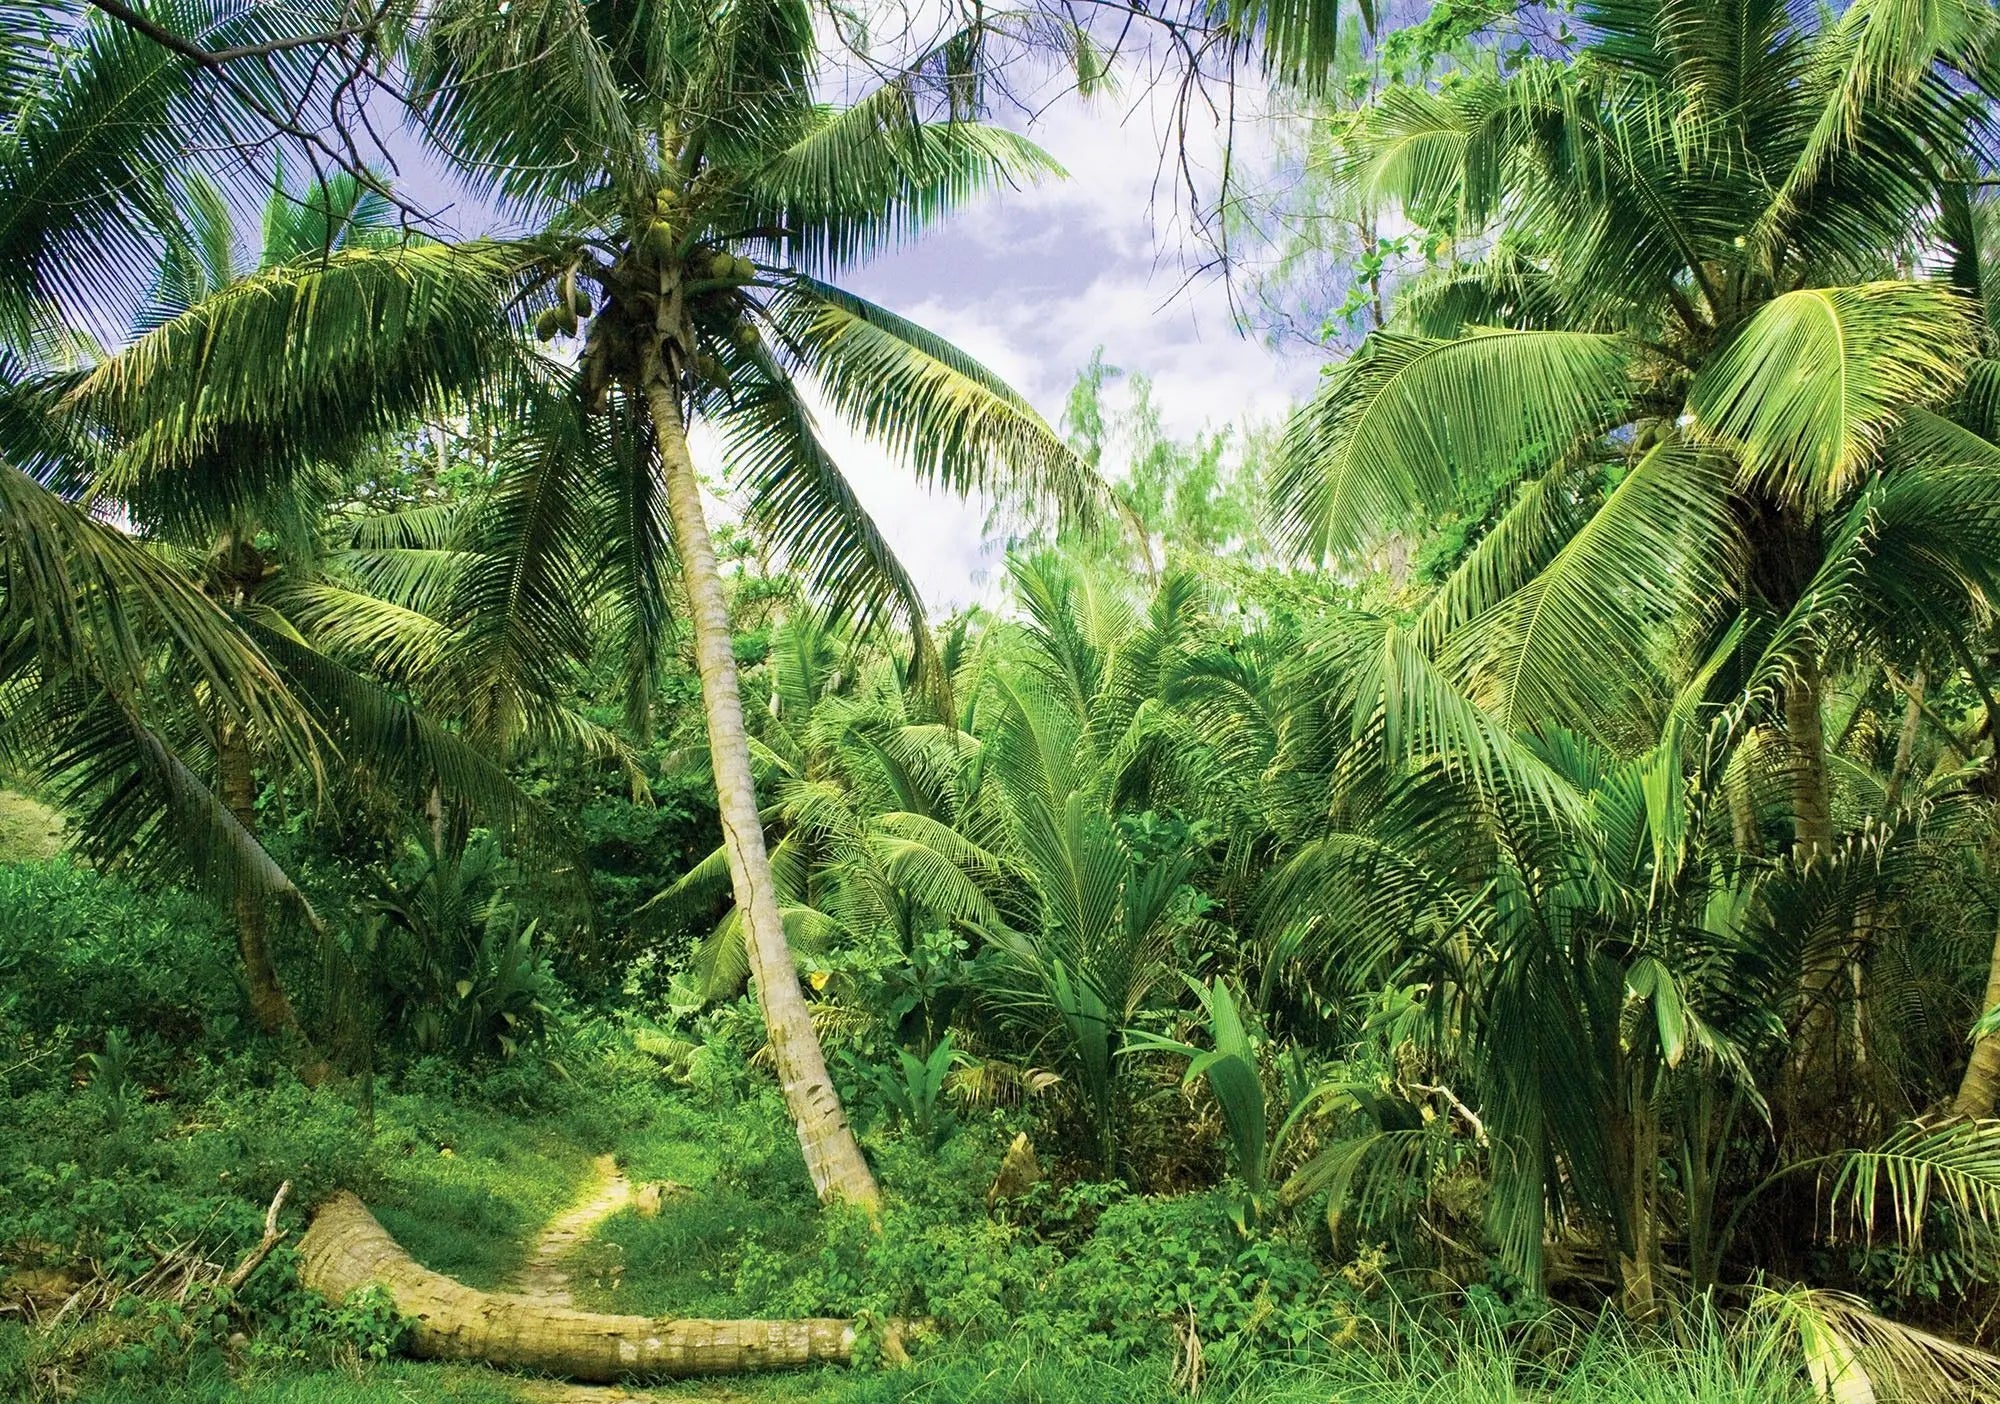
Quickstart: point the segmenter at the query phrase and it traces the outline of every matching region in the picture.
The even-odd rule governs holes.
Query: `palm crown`
[[[1782,4],[1700,3],[1591,6],[1594,37],[1572,68],[1532,62],[1513,74],[1470,74],[1435,91],[1394,87],[1354,122],[1338,174],[1355,191],[1478,251],[1407,285],[1392,318],[1292,424],[1275,490],[1292,543],[1313,554],[1353,550],[1412,510],[1502,488],[1512,500],[1418,626],[1507,721],[1616,730],[1663,628],[1714,629],[1745,608],[1796,683],[1802,670],[1800,605],[1825,612],[1840,579],[1866,594],[1884,571],[1855,572],[1858,554],[1896,560],[1961,599],[1990,543],[1990,494],[1963,470],[1991,471],[1991,447],[1943,431],[1938,416],[1962,391],[1981,331],[1971,303],[1950,281],[1910,277],[1911,231],[1965,202],[1961,156],[1987,128],[1995,23],[1982,7],[1946,7],[1929,27],[1903,25],[1901,6],[1861,3],[1824,25],[1799,22]],[[1922,468],[1924,482],[1898,482],[1892,467]],[[1919,535],[1933,546],[1920,563],[1907,546]]]

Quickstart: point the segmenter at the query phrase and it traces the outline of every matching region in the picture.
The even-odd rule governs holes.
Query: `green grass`
[[[736,1274],[747,1252],[790,1256],[807,1250],[818,1230],[819,1214],[791,1128],[773,1108],[755,1101],[727,1112],[702,1108],[683,1095],[662,1098],[652,1123],[624,1139],[616,1149],[622,1166],[635,1185],[662,1180],[686,1188],[663,1199],[658,1216],[646,1218],[629,1209],[610,1217],[580,1254],[574,1288],[580,1305],[599,1310],[648,1315],[729,1317],[759,1314],[760,1306],[737,1291]]]
[[[40,862],[54,857],[62,850],[62,818],[57,812],[29,797],[0,787],[0,863]]]
[[[1473,1327],[1456,1334],[1429,1333],[1390,1352],[1353,1349],[1308,1366],[1232,1369],[1227,1361],[1211,1361],[1199,1398],[1214,1404],[1630,1404],[1815,1404],[1816,1396],[1784,1354],[1767,1344],[1699,1330],[1689,1344],[1641,1343],[1617,1327],[1594,1332],[1556,1368],[1529,1362]],[[1124,1367],[1076,1361],[1016,1339],[971,1352],[940,1345],[904,1370],[830,1369],[659,1384],[645,1393],[662,1401],[754,1400],[772,1404],[1170,1404],[1188,1397],[1175,1389],[1171,1364],[1162,1358]],[[525,1404],[552,1398],[549,1386],[484,1369],[395,1363],[355,1370],[332,1370],[185,1385],[150,1393],[112,1391],[78,1396],[79,1404],[209,1404],[226,1400],[254,1404]]]
[[[610,1148],[609,1131],[596,1138],[567,1118],[552,1123],[526,1120],[436,1097],[407,1093],[382,1097],[377,1108],[377,1152],[381,1159],[384,1187],[370,1206],[383,1224],[421,1264],[480,1288],[496,1287],[520,1266],[538,1229],[573,1201],[590,1174],[591,1157]]]
[[[120,1381],[74,1396],[75,1404],[515,1404],[523,1398],[519,1384],[509,1377],[478,1368],[393,1362],[377,1366],[210,1380],[147,1388]]]

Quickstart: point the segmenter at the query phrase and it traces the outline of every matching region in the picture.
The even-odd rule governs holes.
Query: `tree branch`
[[[349,38],[372,33],[385,13],[386,4],[380,5],[362,22],[316,33],[215,50],[205,48],[177,34],[117,0],[87,0],[90,5],[162,46],[198,65],[213,68],[240,59],[264,56],[304,47],[337,44]]]
[[[290,1180],[285,1180],[278,1188],[267,1209],[263,1233],[260,1241],[238,1264],[226,1281],[225,1286],[232,1295],[241,1289],[250,1277],[288,1233],[278,1228],[278,1216],[291,1188]]]

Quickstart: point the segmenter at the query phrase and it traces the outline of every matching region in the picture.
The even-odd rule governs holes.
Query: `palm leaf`
[[[1463,486],[1558,462],[1623,418],[1635,350],[1619,338],[1579,331],[1492,331],[1445,342],[1378,332],[1285,427],[1270,488],[1278,533],[1289,547],[1311,560],[1351,552],[1419,508],[1440,508],[1453,502]]]
[[[1972,353],[1971,324],[1959,296],[1940,284],[1885,282],[1842,288],[1807,289],[1781,295],[1760,309],[1695,380],[1687,404],[1701,434],[1739,453],[1746,473],[1792,498],[1818,506],[1839,499],[1872,464],[1903,410],[1948,399],[1963,379],[1963,363]]]
[[[939,483],[961,494],[980,490],[1003,500],[1028,499],[1053,503],[1068,517],[1085,522],[1109,505],[1108,489],[1017,393],[957,348],[903,318],[831,286],[800,276],[785,283],[770,306],[788,354],[807,370],[837,411],[910,464],[922,481]]]

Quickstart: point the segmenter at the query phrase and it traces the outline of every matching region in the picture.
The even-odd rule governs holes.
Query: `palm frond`
[[[907,81],[890,81],[848,108],[815,108],[802,133],[747,176],[745,193],[757,216],[748,223],[782,228],[785,253],[801,268],[830,270],[914,237],[980,193],[999,187],[1016,187],[1065,174],[1052,158],[1027,139],[1005,130],[970,121],[927,122],[919,114],[916,95]]]
[[[1444,342],[1386,332],[1375,334],[1286,425],[1269,488],[1279,536],[1293,551],[1311,560],[1353,552],[1418,509],[1451,505],[1464,486],[1558,463],[1624,418],[1635,349],[1617,337],[1579,331],[1487,331]]]
[[[1054,504],[1071,520],[1088,521],[1110,505],[1108,488],[1017,393],[957,348],[891,312],[828,285],[800,276],[789,281],[773,299],[771,310],[787,350],[823,390],[834,408],[906,461],[922,481],[938,483],[958,493],[981,491],[1004,501],[1029,500]]]
[[[1850,287],[1800,290],[1782,295],[1761,308],[1696,379],[1687,402],[1700,433],[1740,454],[1745,472],[1790,497],[1817,507],[1838,500],[1872,464],[1903,410],[1945,401],[1955,392],[1972,349],[1972,325],[1960,297],[1940,284],[1883,282]]]

